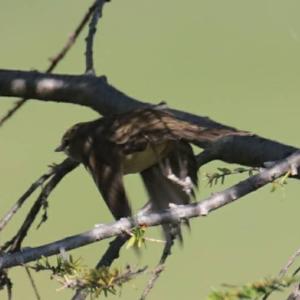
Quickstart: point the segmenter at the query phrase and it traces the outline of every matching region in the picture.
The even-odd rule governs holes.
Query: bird
[[[55,151],[62,151],[73,160],[83,164],[90,174],[113,216],[116,220],[132,216],[132,210],[123,183],[123,177],[128,174],[140,173],[150,199],[151,209],[157,211],[168,209],[171,203],[177,205],[190,203],[198,184],[196,159],[191,144],[197,144],[201,142],[213,142],[227,135],[244,134],[233,129],[221,128],[206,128],[180,119],[159,104],[158,106],[138,108],[127,112],[105,116],[92,121],[77,123],[67,130],[63,136],[60,144]],[[163,228],[166,238],[181,236],[179,225],[165,224]]]

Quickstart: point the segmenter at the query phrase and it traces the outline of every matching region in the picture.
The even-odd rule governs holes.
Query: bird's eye
[[[64,138],[63,141],[63,145],[65,146],[69,145],[70,141],[70,139],[68,138]]]

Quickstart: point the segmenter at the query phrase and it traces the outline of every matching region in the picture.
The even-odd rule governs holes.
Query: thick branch
[[[8,268],[39,259],[42,256],[49,256],[60,253],[61,249],[70,250],[114,236],[122,234],[124,232],[129,231],[137,224],[143,224],[149,226],[155,226],[171,222],[177,222],[183,219],[205,216],[210,212],[231,203],[245,195],[252,192],[273,181],[289,171],[294,172],[300,165],[300,152],[298,151],[286,159],[278,163],[271,168],[263,171],[259,174],[251,177],[227,189],[220,193],[215,194],[204,201],[182,206],[173,207],[166,211],[159,213],[138,214],[135,218],[134,222],[130,219],[122,219],[114,223],[107,225],[99,225],[93,229],[81,234],[76,235],[48,244],[34,248],[26,248],[18,252],[10,254],[5,254],[0,257],[0,269]]]
[[[66,43],[60,51],[54,56],[50,58],[50,64],[46,70],[45,73],[52,73],[52,72],[58,64],[62,60],[73,45],[88,21],[96,8],[97,8],[99,0],[95,0],[93,4],[90,6],[88,10],[84,15],[82,19],[77,26],[74,31],[69,37]],[[1,126],[11,117],[26,103],[28,99],[24,97],[16,102],[14,106],[1,118],[0,119],[0,126]],[[103,0],[102,2],[104,5],[105,1]]]
[[[17,97],[21,97],[46,101],[53,101],[57,102],[77,104],[89,107],[104,115],[110,114],[132,109],[142,105],[138,101],[125,95],[107,83],[105,77],[96,77],[85,75],[68,75],[48,74],[36,72],[32,72],[5,70],[0,70],[0,96]]]
[[[0,70],[0,96],[18,97],[17,96],[45,101],[50,101],[77,104],[89,107],[104,115],[123,112],[143,106],[148,104],[128,96],[106,82],[105,77],[100,77],[76,75],[53,75],[35,72]],[[207,149],[207,154],[204,160],[206,162],[216,158],[230,163],[236,163],[249,166],[264,166],[264,163],[270,161],[277,161],[286,157],[298,149],[294,147],[253,135],[254,136],[237,136],[222,141],[212,149]],[[180,111],[171,110],[177,117],[206,127],[215,128],[228,128],[228,126],[221,124],[207,118]],[[208,145],[201,145],[200,146],[205,147]]]

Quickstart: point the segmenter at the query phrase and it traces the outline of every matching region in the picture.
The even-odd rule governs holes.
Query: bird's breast
[[[152,146],[148,144],[146,148],[142,151],[136,152],[129,154],[125,155],[123,161],[123,170],[124,174],[139,173],[157,163],[162,159],[166,157],[171,150],[172,146],[170,142],[158,144]]]

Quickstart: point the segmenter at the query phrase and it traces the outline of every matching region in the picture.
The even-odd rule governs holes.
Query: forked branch
[[[122,219],[114,223],[105,225],[100,225],[86,232],[76,235],[45,245],[33,248],[26,249],[10,254],[5,254],[0,257],[0,269],[11,267],[39,259],[42,256],[50,256],[58,253],[63,249],[67,251],[76,248],[105,239],[110,237],[119,235],[130,230],[138,225],[155,226],[172,222],[178,222],[182,220],[197,217],[204,216],[213,211],[231,203],[271,182],[280,177],[288,172],[295,172],[300,165],[300,152],[296,152],[289,157],[279,162],[269,169],[264,170],[260,173],[245,180],[219,193],[215,194],[201,202],[197,202],[192,204],[181,206],[173,207],[164,212],[154,213],[139,214],[134,218]]]
[[[10,252],[14,252],[20,249],[21,245],[29,230],[36,218],[40,210],[47,201],[50,194],[56,186],[64,177],[68,173],[78,166],[78,163],[73,161],[69,159],[65,159],[62,163],[53,167],[51,171],[43,176],[30,187],[17,202],[13,207],[2,219],[2,228],[11,219],[14,214],[28,198],[36,188],[40,186],[48,179],[50,180],[47,183],[43,188],[39,196],[31,208],[25,220],[15,236],[1,247],[1,251],[9,250]]]

